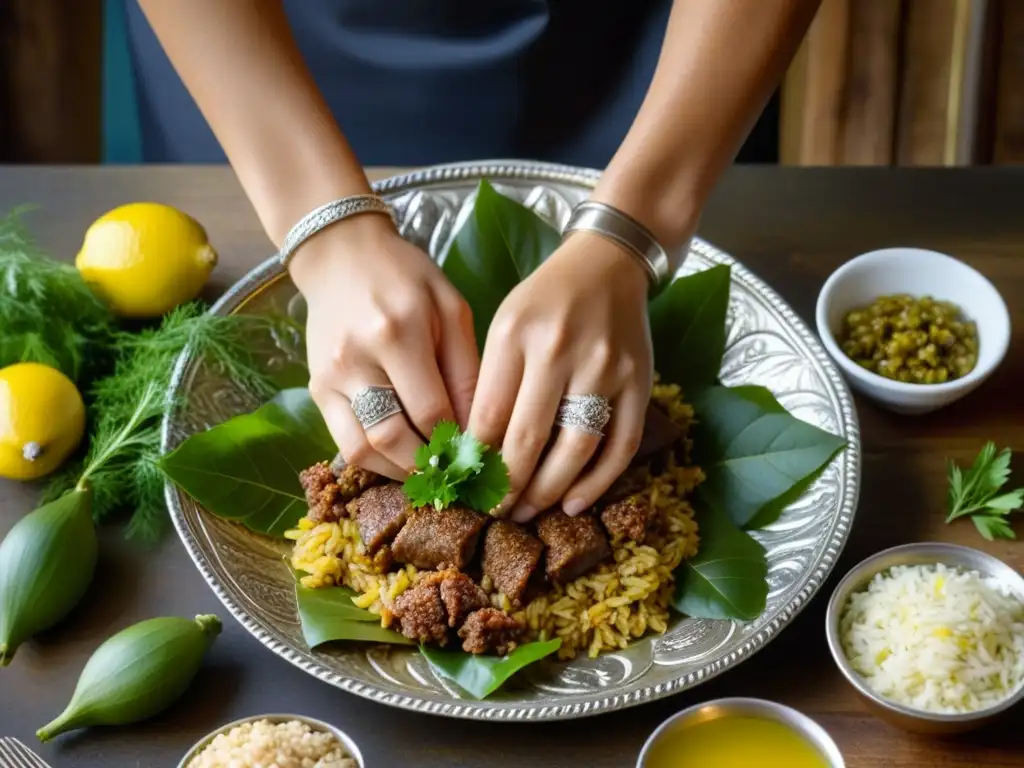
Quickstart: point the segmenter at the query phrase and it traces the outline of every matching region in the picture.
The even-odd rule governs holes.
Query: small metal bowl
[[[355,761],[359,768],[365,768],[365,763],[357,745],[348,735],[333,725],[307,716],[290,714],[265,714],[243,718],[229,723],[218,728],[205,736],[193,745],[180,762],[177,768],[184,768],[208,746],[216,736],[225,733],[243,724],[262,720],[266,720],[276,724],[291,721],[297,721],[307,724],[311,729],[331,733],[340,741],[344,748]]]
[[[853,669],[843,650],[839,629],[840,619],[851,595],[867,586],[875,575],[898,565],[929,565],[940,564],[972,570],[997,580],[1024,601],[1024,578],[1013,568],[987,553],[963,546],[930,542],[903,545],[881,551],[859,563],[839,583],[831,596],[826,615],[826,632],[828,645],[835,663],[870,711],[882,720],[908,731],[925,734],[948,735],[966,732],[985,726],[1024,699],[1024,686],[1018,688],[1012,695],[989,707],[969,713],[943,714],[916,709],[894,702],[872,690],[865,679]]]
[[[646,760],[656,744],[679,728],[732,715],[741,715],[773,720],[786,725],[816,748],[827,762],[828,768],[845,768],[845,762],[838,747],[826,731],[812,719],[796,710],[775,702],[753,698],[724,698],[692,706],[677,713],[662,723],[645,742],[637,761],[636,768],[647,768]]]

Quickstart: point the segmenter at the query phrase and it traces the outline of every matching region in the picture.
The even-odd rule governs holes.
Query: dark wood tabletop
[[[977,392],[935,415],[898,417],[858,399],[863,441],[863,482],[859,508],[848,546],[826,587],[780,637],[748,661],[691,692],[626,711],[578,721],[532,725],[494,724],[449,720],[382,707],[330,687],[270,653],[226,614],[172,533],[152,550],[124,540],[118,527],[104,528],[98,576],[84,601],[61,626],[23,647],[10,667],[0,671],[0,732],[35,745],[34,731],[63,709],[85,660],[105,637],[147,617],[213,612],[225,617],[225,628],[191,690],[168,713],[133,727],[80,731],[37,749],[56,768],[172,767],[205,732],[238,717],[271,712],[299,713],[329,720],[357,739],[371,768],[412,763],[419,768],[633,766],[642,743],[662,720],[689,704],[724,696],[758,696],[790,704],[815,718],[835,737],[851,768],[939,768],[1024,765],[1024,738],[1018,721],[947,741],[908,735],[877,720],[862,707],[833,664],[825,644],[823,619],[827,596],[842,573],[874,551],[909,541],[940,540],[978,547],[1024,569],[1024,542],[985,543],[969,522],[944,525],[946,458],[969,462],[986,440],[1024,449],[1024,333],[1017,332],[1002,368]],[[815,298],[827,275],[857,253],[884,246],[909,245],[938,249],[964,259],[992,279],[1007,301],[1017,330],[1024,328],[1024,169],[923,170],[734,168],[725,176],[701,223],[700,234],[744,263],[776,289],[812,327]],[[28,202],[40,206],[27,219],[45,247],[60,258],[72,260],[88,223],[111,207],[131,201],[155,200],[178,206],[203,222],[222,257],[210,289],[212,298],[273,250],[232,174],[225,168],[0,168],[0,210]],[[36,487],[0,482],[0,536],[35,504]]]

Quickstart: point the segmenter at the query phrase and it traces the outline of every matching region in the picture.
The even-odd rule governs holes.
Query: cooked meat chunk
[[[656,522],[655,511],[649,504],[630,499],[607,506],[601,513],[601,520],[608,532],[613,542],[627,540],[642,543],[649,532],[654,529]]]
[[[483,544],[482,567],[483,573],[491,578],[496,589],[505,595],[515,604],[519,604],[529,580],[539,563],[543,550],[543,544],[523,527],[513,522],[501,520],[494,523],[488,528]]]
[[[389,543],[399,534],[411,511],[411,505],[400,484],[390,483],[386,485],[373,487],[364,491],[352,504],[362,540],[371,555],[378,551],[382,546]]]
[[[386,478],[372,471],[364,469],[354,464],[346,464],[337,475],[337,481],[342,497],[347,501],[354,499],[367,489],[385,482]]]
[[[345,500],[342,496],[336,476],[325,461],[309,467],[301,472],[299,476],[300,483],[304,491],[309,509],[308,518],[316,523],[327,522],[335,522],[346,514],[345,509]]]
[[[525,629],[525,624],[493,607],[486,607],[471,613],[457,633],[463,641],[463,650],[470,653],[482,654],[492,650],[499,655],[505,655],[515,648]]]
[[[414,510],[410,515],[407,522],[392,544],[392,552],[396,560],[426,570],[433,570],[443,566],[458,569],[464,568],[472,558],[481,532],[486,522],[485,517],[465,508],[451,507],[441,510],[426,508]]]
[[[394,603],[394,613],[399,622],[399,628],[403,635],[418,642],[445,645],[448,639],[448,628],[447,617],[438,584],[422,582],[400,594]]]
[[[471,578],[455,569],[448,569],[426,575],[416,586],[434,584],[438,585],[441,599],[445,609],[449,627],[455,628],[461,625],[469,614],[488,605],[487,595]]]
[[[634,458],[634,462],[641,461],[670,448],[683,436],[684,430],[654,403],[650,403],[646,412],[643,432],[640,446]]]
[[[546,560],[546,574],[553,583],[567,583],[593,568],[610,554],[608,539],[595,518],[589,514],[570,517],[560,510],[554,510],[544,515],[538,522],[537,527],[540,538],[547,547]]]

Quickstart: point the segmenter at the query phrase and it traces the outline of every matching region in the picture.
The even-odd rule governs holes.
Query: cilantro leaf
[[[1013,529],[1006,517],[1009,513],[1024,507],[1024,488],[1002,493],[1001,489],[1008,482],[1011,472],[1010,466],[1012,454],[1009,448],[998,451],[995,444],[989,440],[983,447],[969,469],[965,473],[954,463],[950,461],[948,469],[949,493],[949,510],[946,520],[947,524],[963,516],[970,516],[979,533],[988,540],[1016,538]]]
[[[492,450],[468,433],[463,433],[455,423],[443,420],[435,426],[428,444],[420,447],[416,454],[416,470],[406,480],[403,490],[414,507],[432,506],[436,509],[443,509],[457,502],[477,511],[488,512],[498,505],[508,492],[509,486],[507,469],[498,452]]]
[[[510,490],[510,484],[507,468],[498,453],[491,451],[484,454],[481,468],[478,473],[463,483],[458,494],[465,504],[471,508],[488,513],[500,504]]]

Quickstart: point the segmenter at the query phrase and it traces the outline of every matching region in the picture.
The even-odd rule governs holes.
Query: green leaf
[[[471,509],[487,513],[496,508],[503,500],[510,491],[510,482],[507,468],[499,454],[493,451],[489,451],[484,454],[481,468],[477,474],[469,478],[460,485],[458,493],[463,502]]]
[[[307,390],[285,390],[254,412],[239,416],[187,439],[175,451],[161,459],[160,466],[169,479],[215,515],[240,522],[257,533],[277,536],[294,527],[308,510],[298,475],[304,468],[333,457],[335,449]]]
[[[770,393],[759,387],[726,388],[712,386],[693,399],[697,419],[694,441],[698,464],[703,467],[707,478],[698,489],[698,497],[711,506],[725,512],[736,526],[745,527],[770,503],[781,498],[825,466],[845,444],[844,440],[798,419],[785,412]]]
[[[443,261],[442,269],[472,308],[476,336],[479,348],[483,348],[489,326],[500,304],[516,285],[536,269],[559,246],[560,234],[527,208],[496,191],[485,179],[479,185],[472,212],[454,239]]]
[[[502,657],[447,650],[421,645],[421,652],[435,673],[450,680],[476,699],[484,699],[499,688],[517,671],[557,651],[562,642],[560,638],[547,641],[527,643],[516,648],[512,653]]]
[[[674,608],[693,618],[753,620],[765,610],[768,588],[766,580],[767,564],[764,548],[748,534],[736,527],[722,511],[701,505],[697,509],[698,528],[701,541],[697,555],[681,564],[675,573],[676,589],[673,599]]]
[[[455,436],[446,446],[444,457],[447,462],[446,472],[453,482],[464,480],[480,471],[483,467],[483,457],[488,448],[467,432]]]
[[[1015,539],[1016,535],[1008,520],[1003,517],[996,515],[975,514],[971,518],[976,528],[979,532],[986,540],[991,541],[995,539]]]
[[[985,504],[986,508],[1008,512],[1020,509],[1024,504],[1024,489],[1018,489],[986,500]]]
[[[651,303],[649,309],[650,324],[656,369],[664,382],[678,384],[685,392],[690,393],[715,384],[719,374],[726,341],[725,319],[729,301],[730,269],[728,265],[720,265],[673,281]]]
[[[397,632],[380,626],[380,617],[367,610],[355,606],[352,601],[357,595],[352,589],[340,586],[312,589],[304,587],[296,580],[295,590],[297,606],[304,639],[311,649],[327,642],[349,640],[412,645],[412,641]]]
[[[441,456],[445,454],[449,444],[460,432],[459,426],[455,422],[443,420],[437,423],[434,427],[428,445],[427,443],[428,452],[427,456]]]

